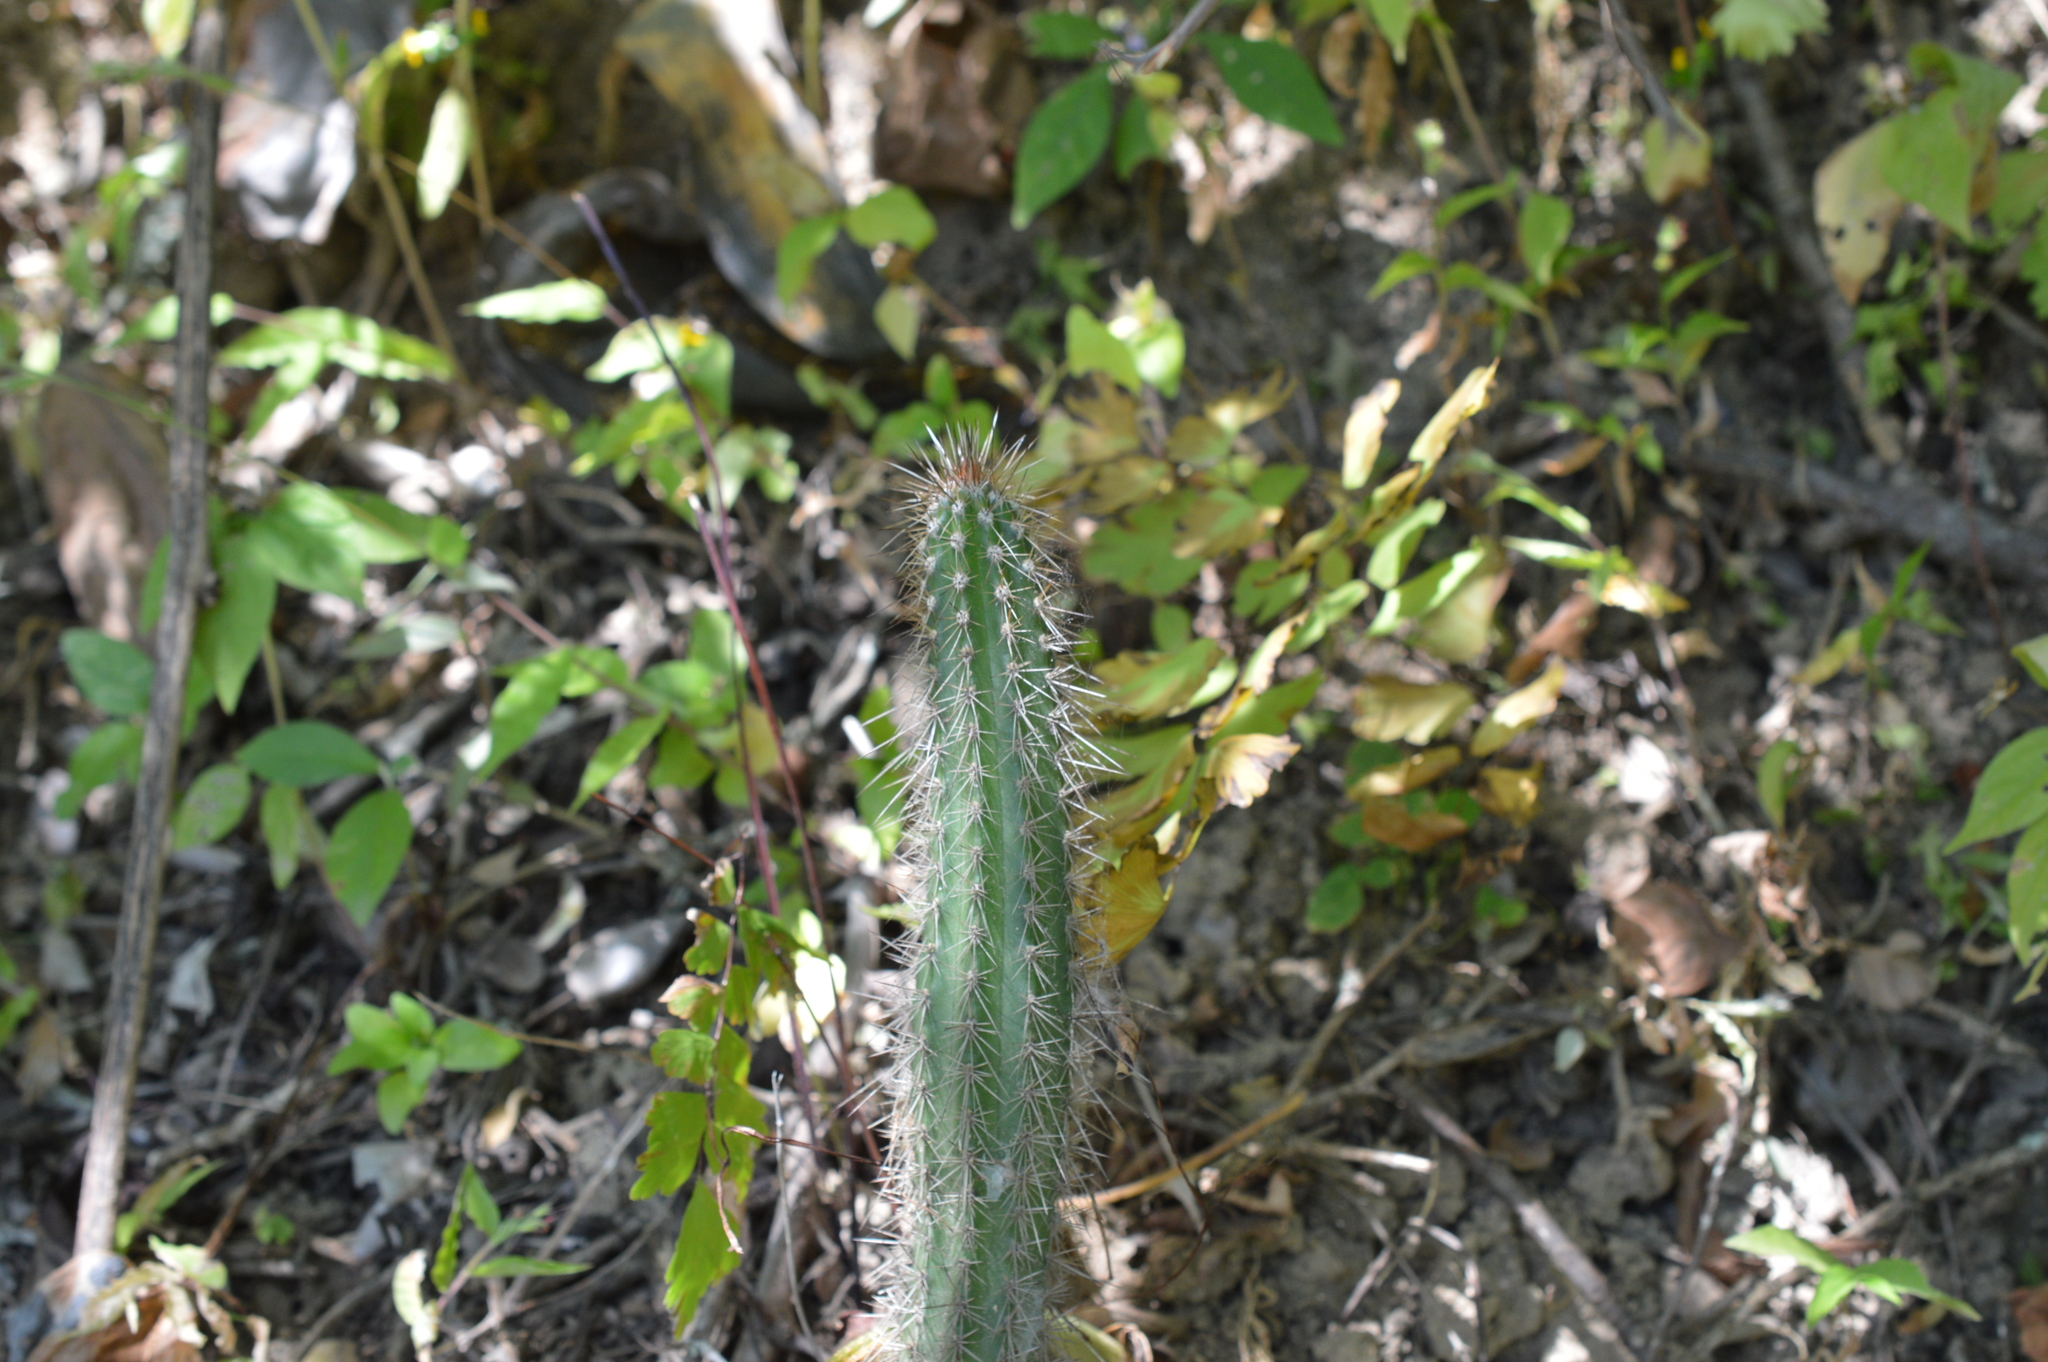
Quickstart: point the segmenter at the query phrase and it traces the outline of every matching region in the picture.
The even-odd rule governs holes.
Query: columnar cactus
[[[892,1347],[917,1362],[1006,1362],[1043,1356],[1061,1194],[1065,1181],[1077,1047],[1069,832],[1077,782],[1063,631],[1050,595],[1056,576],[1037,536],[1041,516],[1013,495],[1005,462],[988,451],[943,450],[918,492],[913,563],[923,576],[921,611],[929,652],[927,707],[910,783],[921,883],[907,997],[899,1012],[892,1155],[903,1242],[890,1304]]]

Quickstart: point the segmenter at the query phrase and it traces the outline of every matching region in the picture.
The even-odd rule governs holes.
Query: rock
[[[647,982],[667,957],[677,938],[681,918],[655,918],[599,931],[570,950],[564,966],[566,987],[579,1003],[589,1006],[618,997]]]

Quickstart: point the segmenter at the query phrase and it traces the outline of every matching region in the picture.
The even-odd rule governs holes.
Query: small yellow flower
[[[1683,73],[1688,69],[1689,63],[1688,53],[1684,47],[1672,49],[1670,59],[1671,68],[1676,72]]]
[[[434,37],[419,30],[408,28],[400,38],[401,48],[408,66],[420,68],[426,59],[437,54],[438,44]]]
[[[486,12],[480,9],[475,9],[470,12],[470,24],[473,34],[480,38],[488,35],[489,29],[489,21]]]

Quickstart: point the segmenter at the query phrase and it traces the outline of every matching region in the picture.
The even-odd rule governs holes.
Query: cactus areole
[[[910,784],[922,883],[908,994],[901,1011],[892,1144],[903,1244],[892,1294],[891,1345],[917,1362],[1008,1362],[1044,1356],[1050,1278],[1066,1169],[1075,1058],[1073,950],[1068,840],[1074,789],[1071,703],[1063,673],[1066,644],[1050,594],[1057,577],[1037,538],[1041,515],[1012,495],[1005,463],[988,451],[943,450],[919,490],[914,555],[923,577],[921,611],[929,652],[928,710]]]

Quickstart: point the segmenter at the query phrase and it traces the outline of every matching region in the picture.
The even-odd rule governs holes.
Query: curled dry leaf
[[[1726,966],[1742,957],[1742,943],[1721,928],[1700,892],[1669,880],[1658,880],[1612,903],[1613,956],[1622,971],[1667,996],[1691,996],[1712,985]]]
[[[987,197],[1001,197],[1009,188],[1008,158],[1012,158],[1023,127],[1037,101],[1031,71],[1013,23],[1006,17],[982,17],[970,11],[963,32],[957,5],[949,24],[919,23],[891,56],[889,78],[883,83],[881,119],[874,136],[875,171],[884,179],[916,188]]]
[[[1110,961],[1119,961],[1144,938],[1162,916],[1167,896],[1160,882],[1162,860],[1148,837],[1126,851],[1119,865],[1102,870],[1088,879],[1080,894],[1082,913]]]
[[[1348,787],[1347,794],[1358,801],[1372,796],[1392,797],[1425,786],[1457,766],[1462,759],[1462,753],[1456,746],[1446,745],[1411,754],[1401,761],[1368,772]]]
[[[1543,672],[1536,679],[1504,698],[1487,717],[1473,737],[1472,750],[1475,756],[1488,756],[1504,747],[1515,737],[1554,711],[1566,677],[1566,669],[1562,661],[1553,657]]]
[[[1544,766],[1540,761],[1526,768],[1488,767],[1480,769],[1473,794],[1483,810],[1507,821],[1516,828],[1527,827],[1538,811]]]
[[[1237,807],[1248,807],[1267,791],[1272,775],[1287,763],[1300,748],[1298,743],[1281,736],[1262,734],[1243,734],[1223,738],[1212,746],[1206,756],[1207,774],[1215,782],[1218,800]]]
[[[1369,676],[1361,684],[1355,700],[1357,716],[1352,727],[1358,736],[1375,741],[1401,741],[1418,744],[1430,742],[1443,734],[1470,708],[1474,696],[1468,688],[1455,682],[1415,684],[1387,676]]]

